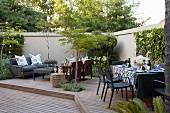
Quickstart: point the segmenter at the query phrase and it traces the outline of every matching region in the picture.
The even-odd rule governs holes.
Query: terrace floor
[[[50,77],[45,75],[45,79],[42,79],[42,77],[36,77],[35,81],[34,82],[32,78],[26,79],[17,79],[1,80],[0,83],[0,113],[33,113],[31,112],[40,113],[62,113],[66,112],[71,113],[114,113],[114,111],[107,109],[109,103],[110,93],[111,92],[109,89],[106,100],[104,103],[100,98],[103,84],[102,83],[98,95],[96,95],[96,92],[98,84],[98,78],[93,76],[93,80],[86,76],[86,80],[80,82],[85,86],[85,90],[84,90],[80,92],[71,92],[65,91],[64,92],[62,88],[53,88],[51,83],[50,82]],[[119,100],[125,100],[127,99],[121,97],[120,93],[116,94],[114,94],[112,102],[112,106],[113,105]],[[148,107],[151,108],[151,99],[150,99],[145,100],[145,101]],[[131,97],[131,93],[129,93],[129,97]]]

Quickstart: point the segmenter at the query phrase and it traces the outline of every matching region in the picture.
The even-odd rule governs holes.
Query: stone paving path
[[[4,88],[0,88],[0,113],[80,113],[80,111],[78,107],[74,101],[65,99],[58,98],[47,96],[45,96],[37,94],[29,93],[21,91],[9,89]]]
[[[74,101],[65,99],[61,99],[59,98],[46,96],[18,91],[8,89],[0,88],[0,113],[29,113],[29,112],[23,112],[30,109],[27,108],[29,108],[35,112],[30,111],[30,112],[31,113],[61,113],[65,112],[70,113],[80,113],[80,112]],[[98,95],[96,95],[96,92],[98,84],[98,79],[97,77],[93,77],[93,79],[86,77],[86,80],[80,82],[85,86],[85,90],[75,93],[77,92],[71,92],[65,91],[64,92],[62,88],[53,88],[49,80],[49,76],[45,76],[45,79],[42,79],[42,77],[37,77],[35,81],[32,80],[32,78],[28,79],[14,79],[4,80],[0,81],[0,83],[15,85],[27,87],[31,88],[42,89],[48,91],[58,92],[67,94],[78,95],[81,101],[86,108],[88,112],[86,113],[115,113],[114,111],[107,109],[109,102],[111,92],[109,89],[106,99],[105,103],[100,99],[103,85],[102,83]],[[127,99],[121,97],[120,93],[118,94],[115,93],[113,97],[112,104],[113,105],[119,100],[125,100]],[[16,112],[4,112],[9,109],[9,108],[19,110]],[[3,105],[6,101],[4,101],[9,99],[8,104],[9,102],[10,104],[8,105]],[[129,98],[131,98],[131,93],[129,93]],[[20,110],[20,105],[22,108],[22,110]],[[23,104],[21,106],[20,102],[21,103]],[[16,99],[17,102],[14,101]],[[9,101],[13,101],[11,103]]]

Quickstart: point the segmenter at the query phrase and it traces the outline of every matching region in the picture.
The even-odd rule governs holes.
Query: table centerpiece
[[[138,66],[136,67],[142,68],[142,66],[147,64],[149,59],[150,58],[145,57],[141,55],[138,56],[134,57],[133,56],[132,61],[133,65]],[[145,63],[145,64],[144,65],[144,63]]]

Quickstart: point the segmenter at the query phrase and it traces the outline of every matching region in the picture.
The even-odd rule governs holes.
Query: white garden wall
[[[133,36],[133,32],[136,32],[148,29],[163,27],[164,25],[163,23],[159,23],[159,24],[152,25],[141,27],[125,30],[113,33],[117,38],[118,42],[117,45],[114,50],[115,51],[117,52],[120,58],[120,60],[125,60],[129,58],[133,58],[136,54],[136,47],[135,40]],[[25,37],[24,50],[24,54],[25,56],[29,56],[29,54],[38,55],[36,54],[41,54],[42,60],[43,61],[47,59],[48,58],[48,54],[47,43],[45,39],[45,35],[43,33],[35,32],[31,32],[27,33],[23,33],[24,37]],[[65,57],[70,57],[73,55],[73,51],[68,52],[70,53],[65,53],[69,48],[71,46],[70,44],[62,46],[61,47],[61,43],[58,40],[65,37],[58,34],[53,33],[49,33],[48,35],[49,39],[49,44],[50,48],[49,51],[50,55],[50,59],[55,59],[59,61],[59,63],[57,64],[61,65],[61,61],[65,61]]]
[[[24,54],[25,56],[29,56],[29,54],[38,55],[36,54],[41,54],[42,60],[43,61],[44,61],[48,58],[48,54],[47,43],[45,39],[45,35],[42,33],[38,33],[31,32],[27,33],[23,33],[24,37],[25,37],[24,50]],[[61,44],[58,40],[64,37],[58,34],[53,33],[49,33],[48,35],[49,43],[49,47],[50,59],[54,59],[59,61],[58,64],[60,65],[62,60],[63,61],[64,61],[66,56],[69,57],[73,54],[72,52],[66,53],[65,52],[69,49],[70,45],[69,44],[67,45],[61,46]]]

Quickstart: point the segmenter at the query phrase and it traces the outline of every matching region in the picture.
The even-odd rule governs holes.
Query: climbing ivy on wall
[[[151,54],[149,56],[152,61],[156,61],[163,62],[164,60],[165,53],[164,48],[165,50],[164,37],[164,29],[162,28],[153,28],[155,29],[141,31],[137,32],[134,32],[135,39],[137,48],[136,49],[136,55],[140,55],[147,56],[147,54]]]

